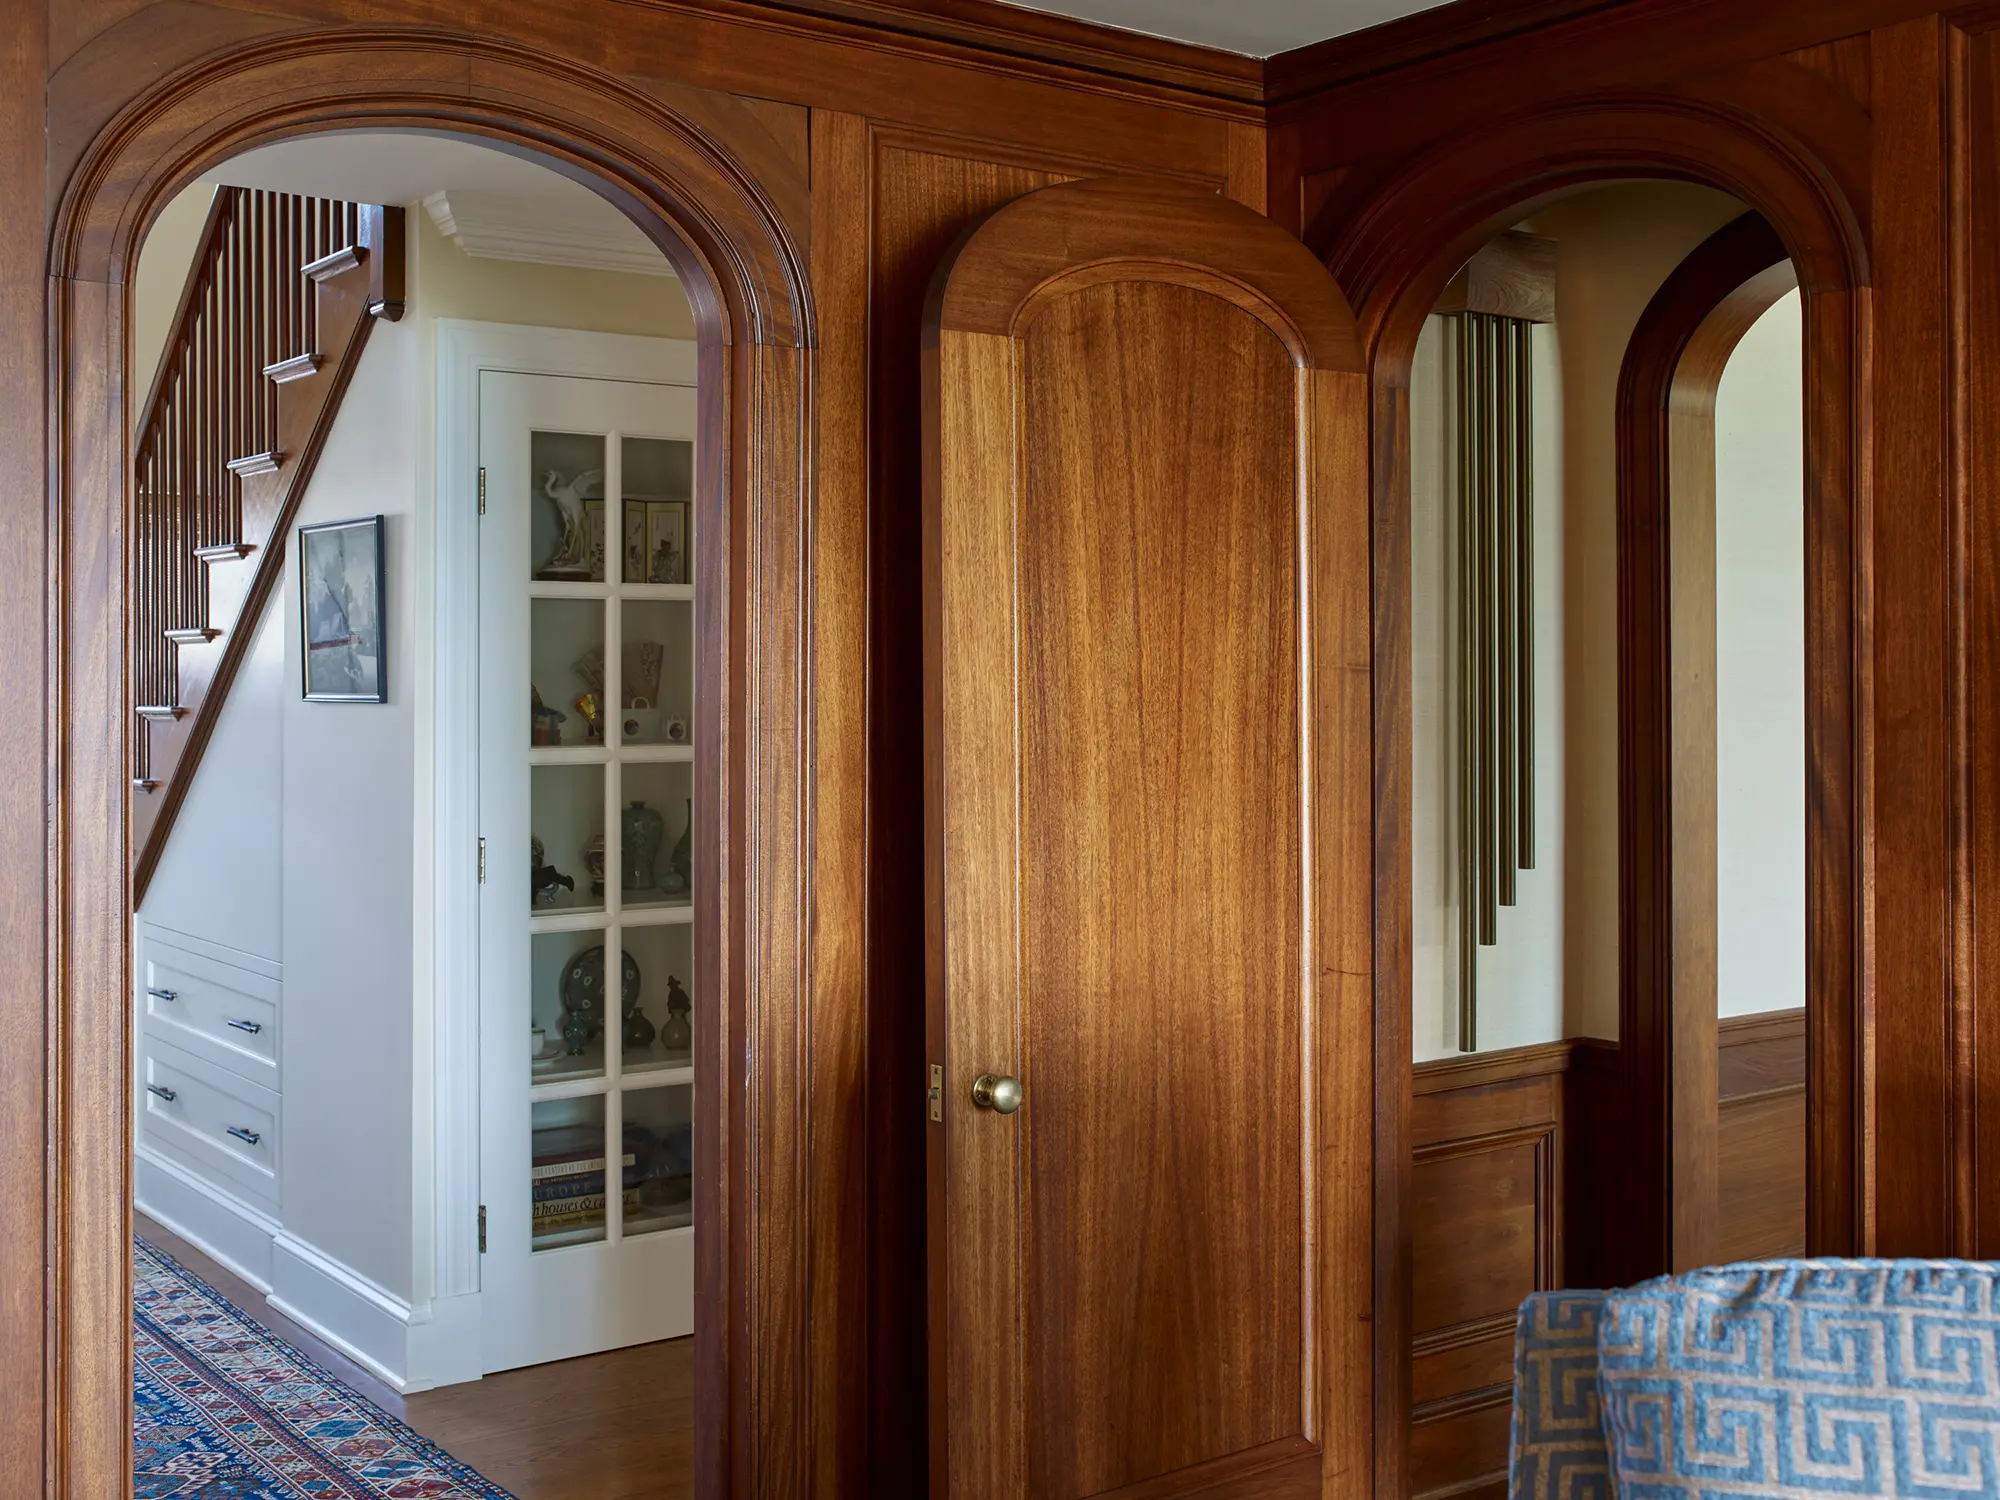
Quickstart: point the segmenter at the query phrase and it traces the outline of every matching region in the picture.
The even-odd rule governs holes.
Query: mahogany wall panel
[[[1955,282],[1947,155],[1954,84],[1949,27],[1933,15],[1879,30],[1871,40],[1875,130],[1873,262],[1877,343],[1874,351],[1871,650],[1874,695],[1869,793],[1873,803],[1875,974],[1892,1003],[1874,1006],[1875,1136],[1878,1153],[1873,1206],[1877,1252],[1888,1256],[1956,1253],[1952,1203],[1951,986],[1957,937],[1952,906],[1958,893],[1952,841],[1954,666],[1962,562],[1953,517],[1951,392]]]
[[[40,202],[43,178],[40,154],[42,79],[46,72],[47,16],[34,5],[12,16],[0,34],[0,189],[19,210],[0,219],[0,466],[12,478],[0,503],[0,563],[8,582],[0,591],[0,629],[10,648],[0,655],[0,699],[11,706],[0,739],[15,774],[0,781],[0,1019],[16,1041],[0,1058],[0,1086],[10,1104],[0,1117],[0,1215],[0,1341],[0,1493],[27,1497],[43,1494],[49,1390],[46,1207],[49,1112],[47,982],[49,895],[46,783],[40,770],[62,747],[48,729],[48,602],[65,573],[48,548],[48,506],[35,479],[45,459],[46,249]]]
[[[986,213],[1021,194],[1070,175],[1009,160],[983,160],[954,141],[931,143],[894,135],[870,137],[865,176],[847,187],[869,214],[869,281],[869,781],[883,792],[870,798],[868,1064],[871,1195],[869,1281],[871,1296],[871,1474],[877,1493],[918,1494],[928,1472],[921,1425],[910,1417],[926,1407],[925,1320],[920,1289],[925,1277],[925,1149],[923,1113],[890,1105],[923,1077],[924,1053],[922,727],[921,318],[932,273],[959,233]]]
[[[1716,1136],[1717,1222],[1716,1262],[1803,1254],[1806,1243],[1806,1041],[1803,1009],[1723,1019],[1717,1029],[1718,1116]]]
[[[1530,1291],[1563,1284],[1564,1170],[1567,1146],[1565,1082],[1579,1044],[1558,1042],[1419,1064],[1412,1072],[1410,1207],[1412,1311],[1409,1472],[1414,1495],[1504,1488],[1515,1311]]]

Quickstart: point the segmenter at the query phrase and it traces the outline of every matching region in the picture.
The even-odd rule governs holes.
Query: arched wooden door
[[[1301,244],[1246,208],[1184,187],[1111,179],[1049,187],[1008,204],[960,243],[935,280],[926,322],[926,668],[932,1494],[939,1500],[1362,1496],[1371,1483],[1372,1110],[1370,672],[1365,381],[1352,317],[1332,280]]]

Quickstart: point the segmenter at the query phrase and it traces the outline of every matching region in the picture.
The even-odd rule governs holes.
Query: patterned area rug
[[[135,1500],[512,1500],[503,1491],[317,1367],[301,1353],[263,1330],[235,1306],[162,1253],[140,1240],[134,1247],[135,1386],[134,1393]]]

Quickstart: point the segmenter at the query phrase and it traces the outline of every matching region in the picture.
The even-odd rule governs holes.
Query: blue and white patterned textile
[[[1611,1500],[1610,1466],[1600,1408],[1598,1372],[1598,1330],[1604,1293],[1597,1291],[1558,1291],[1533,1294],[1521,1306],[1517,1320],[1515,1351],[1515,1391],[1509,1473],[1510,1500]]]
[[[2000,1359],[2000,1317],[1994,1301],[2000,1266],[1962,1262],[1862,1260],[1791,1261],[1726,1265],[1604,1294],[1598,1334],[1600,1396],[1618,1500],[1805,1500],[1833,1496],[1879,1497],[1883,1500],[2000,1500]]]

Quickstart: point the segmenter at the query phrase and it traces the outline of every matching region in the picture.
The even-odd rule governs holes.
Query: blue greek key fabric
[[[1598,1335],[1600,1393],[1618,1500],[1796,1500],[1832,1496],[1880,1497],[1884,1500],[2000,1500],[2000,1357],[2000,1316],[1994,1300],[2000,1266],[1959,1262],[1846,1260],[1748,1263],[1689,1273],[1604,1295]]]
[[[1610,1464],[1601,1417],[1598,1384],[1599,1313],[1605,1294],[1597,1291],[1558,1291],[1532,1294],[1518,1313],[1515,1349],[1515,1391],[1509,1473],[1510,1500],[1611,1500]]]

